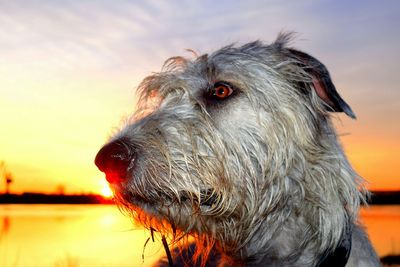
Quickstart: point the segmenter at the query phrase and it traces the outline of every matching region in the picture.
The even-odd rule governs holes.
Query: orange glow
[[[58,188],[65,188],[65,194],[99,192],[99,172],[93,163],[96,153],[109,137],[133,112],[136,102],[134,90],[143,78],[160,68],[165,58],[178,55],[186,56],[184,48],[208,52],[227,44],[227,40],[243,42],[261,38],[267,43],[274,40],[278,31],[258,32],[260,22],[254,22],[249,31],[243,29],[225,39],[206,34],[202,35],[201,44],[190,34],[179,41],[168,42],[171,46],[163,47],[165,32],[147,31],[145,26],[134,30],[126,25],[141,25],[141,21],[133,22],[135,16],[126,16],[107,8],[93,14],[108,14],[101,32],[96,31],[98,20],[77,14],[72,16],[74,9],[62,11],[54,7],[26,10],[11,4],[3,8],[10,17],[0,41],[1,50],[0,79],[0,161],[4,161],[14,180],[9,184],[11,193],[33,192],[56,193]],[[400,158],[397,154],[400,149],[400,124],[396,123],[400,111],[397,68],[398,60],[393,55],[397,53],[398,36],[381,31],[370,32],[383,27],[376,27],[375,15],[377,10],[373,9],[370,14],[374,19],[363,23],[372,23],[373,27],[363,27],[360,31],[369,30],[353,36],[370,36],[371,40],[359,40],[359,44],[353,47],[356,43],[349,44],[348,50],[330,49],[331,42],[324,41],[318,28],[294,25],[286,30],[300,30],[300,37],[292,43],[297,48],[310,53],[323,61],[333,75],[333,80],[339,92],[357,115],[357,120],[352,120],[342,114],[338,123],[342,133],[351,133],[340,138],[356,171],[370,182],[369,189],[400,190],[399,168]],[[288,25],[287,16],[282,16],[283,22],[278,17],[271,29],[282,29],[282,25]],[[339,41],[336,35],[341,31],[330,31],[328,37]],[[60,19],[55,20],[42,11],[60,15]],[[157,105],[160,98],[154,94],[151,105]],[[0,181],[0,194],[6,191],[5,183]],[[144,40],[149,40],[154,47],[144,45]],[[384,5],[377,5],[384,10],[393,10]],[[384,67],[377,69],[377,62]],[[226,32],[214,32],[219,36]],[[156,47],[162,49],[154,54]],[[260,19],[270,16],[255,16]],[[188,26],[184,22],[179,24],[184,27]],[[224,20],[217,20],[223,23],[230,23]],[[363,14],[362,19],[367,18],[367,14]],[[221,26],[215,29],[227,29]],[[350,53],[353,49],[359,53]],[[388,34],[385,39],[381,34]],[[183,31],[189,33],[193,30]]]
[[[347,126],[347,130],[355,133],[348,136],[341,137],[341,142],[342,142],[347,156],[355,171],[367,181],[367,186],[369,190],[383,191],[400,190],[400,180],[398,179],[398,174],[399,162],[398,151],[400,151],[400,145],[399,140],[387,138],[386,139],[360,133],[365,125],[360,125],[360,123],[355,123],[354,128]]]

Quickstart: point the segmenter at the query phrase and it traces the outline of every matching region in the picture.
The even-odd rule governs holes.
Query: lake
[[[144,263],[142,259],[144,245],[149,236],[149,232],[137,226],[133,225],[129,218],[122,215],[116,206],[110,205],[0,205],[0,266],[6,267],[31,266],[71,267],[80,266],[130,266],[150,266],[165,254],[160,240],[153,242],[148,242],[144,252]],[[400,253],[400,205],[389,205],[387,206],[373,206],[361,209],[361,218],[379,255],[384,256],[388,254]]]

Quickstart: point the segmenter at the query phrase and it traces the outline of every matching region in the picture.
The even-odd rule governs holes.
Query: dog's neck
[[[323,251],[316,252],[316,244],[312,242],[307,243],[303,241],[308,240],[304,237],[311,234],[303,218],[299,218],[296,220],[289,219],[287,225],[282,227],[279,234],[275,235],[269,242],[265,243],[262,249],[259,247],[262,237],[260,232],[256,234],[245,248],[241,251],[242,258],[232,260],[236,263],[241,263],[245,266],[308,266],[327,267],[334,266],[336,267],[345,266],[350,255],[352,235],[352,224],[350,223],[346,226],[340,242],[337,246],[327,248]],[[227,266],[229,266],[229,261],[227,261]]]

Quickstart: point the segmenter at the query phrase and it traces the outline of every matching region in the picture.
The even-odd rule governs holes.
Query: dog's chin
[[[184,192],[180,193],[179,198],[175,197],[171,197],[171,195],[164,194],[160,192],[151,194],[152,193],[143,194],[141,193],[116,189],[118,190],[114,190],[117,202],[117,204],[121,203],[125,206],[133,206],[147,210],[155,211],[157,213],[163,213],[165,210],[169,212],[173,209],[181,212],[185,210],[192,210],[192,214],[197,213],[202,210],[207,210],[214,206],[218,201],[217,196],[211,193],[210,194],[210,190],[202,190],[200,196],[200,200],[197,196],[189,195]]]
[[[209,190],[205,190],[201,194],[201,199],[200,200],[192,195],[182,192],[178,198],[173,198],[169,195],[148,191],[146,195],[137,192],[122,190],[115,191],[115,198],[117,205],[127,212],[134,220],[148,228],[157,229],[161,223],[171,226],[170,230],[177,228],[185,232],[190,232],[195,229],[189,229],[192,227],[198,228],[200,226],[189,225],[189,218],[197,217],[200,219],[204,214],[208,218],[207,214],[217,202],[217,197],[209,192],[212,192]]]
[[[188,225],[187,218],[191,218],[192,216],[189,204],[183,203],[167,203],[163,200],[157,201],[150,201],[146,198],[136,195],[131,195],[128,199],[122,198],[124,199],[119,198],[116,202],[119,207],[126,212],[128,216],[132,218],[135,223],[142,226],[147,229],[167,235],[179,233],[179,235],[185,234],[192,231]]]

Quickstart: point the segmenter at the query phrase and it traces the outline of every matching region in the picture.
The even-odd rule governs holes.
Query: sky
[[[357,114],[357,121],[338,114],[334,119],[343,146],[355,170],[368,181],[368,188],[375,190],[400,190],[400,160],[398,156],[400,149],[400,74],[400,1],[390,1],[186,1],[17,1],[0,0],[0,160],[5,161],[7,170],[12,173],[14,181],[11,185],[13,192],[31,191],[53,193],[63,186],[67,193],[101,192],[105,185],[104,175],[92,164],[96,153],[109,137],[135,109],[135,89],[142,79],[153,72],[160,71],[164,60],[175,55],[192,56],[185,51],[190,48],[202,55],[231,43],[241,44],[258,39],[271,43],[280,31],[293,31],[297,33],[293,46],[316,57],[326,65],[339,92]],[[4,184],[0,182],[0,192],[4,190]]]

